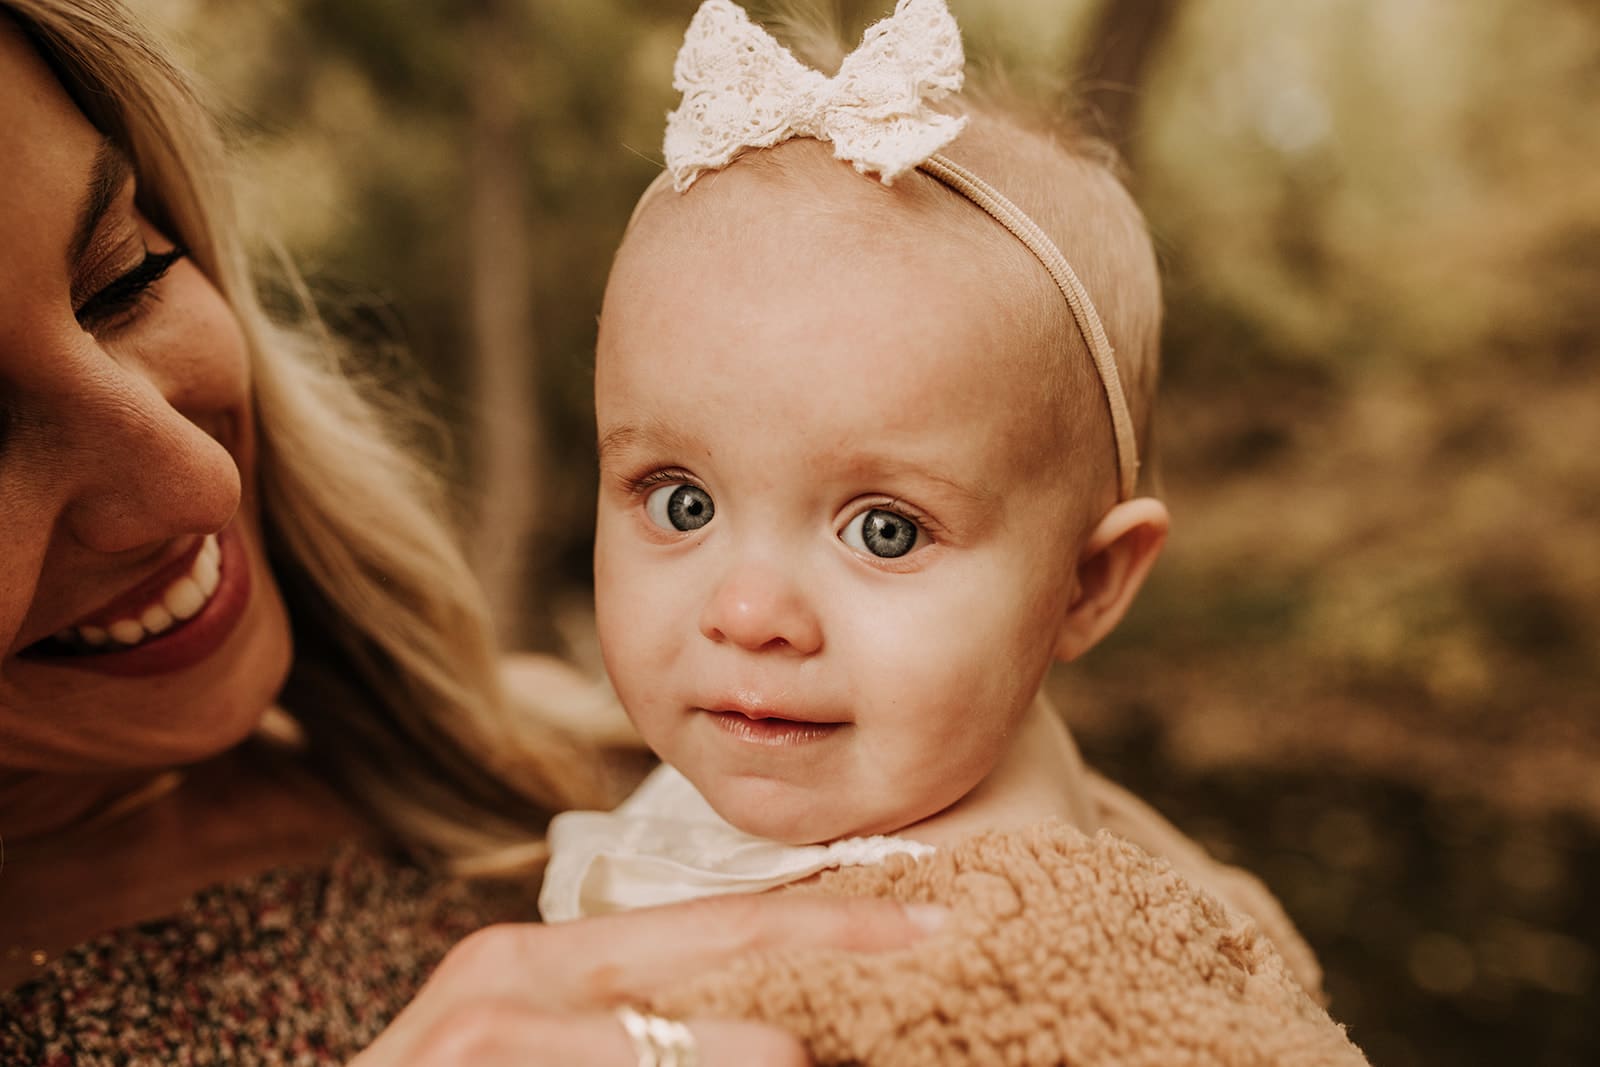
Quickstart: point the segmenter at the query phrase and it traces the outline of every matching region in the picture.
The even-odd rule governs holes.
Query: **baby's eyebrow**
[[[865,476],[895,480],[918,480],[932,483],[948,491],[960,499],[962,503],[974,508],[985,508],[998,501],[998,493],[990,488],[969,484],[932,469],[894,457],[876,456],[853,456],[850,466]]]
[[[980,509],[989,507],[997,501],[997,495],[988,489],[972,486],[930,471],[915,469],[909,472],[912,476],[922,478],[945,488],[957,496],[967,505]]]
[[[598,457],[603,462],[617,453],[625,451],[637,442],[644,434],[637,426],[623,425],[614,428],[602,435],[598,445]]]
[[[598,457],[602,463],[641,444],[677,452],[685,451],[689,445],[688,437],[671,426],[652,420],[644,425],[625,423],[612,428],[601,436],[598,447]]]
[[[131,163],[121,149],[108,139],[102,139],[91,165],[86,193],[81,206],[70,246],[70,263],[76,263],[87,249],[93,234],[132,174]]]

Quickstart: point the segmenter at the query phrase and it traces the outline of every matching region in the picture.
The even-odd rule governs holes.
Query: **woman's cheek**
[[[234,312],[206,277],[191,263],[184,261],[174,269],[170,284],[173,291],[164,294],[156,317],[159,324],[152,342],[163,373],[170,378],[179,409],[215,410],[245,403],[250,395],[251,387],[248,351],[243,331]],[[182,306],[183,314],[161,314],[166,305]]]

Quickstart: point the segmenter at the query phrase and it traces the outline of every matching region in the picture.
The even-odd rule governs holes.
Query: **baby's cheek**
[[[983,733],[1004,733],[1027,708],[1050,661],[1054,634],[1042,621],[1020,610],[1014,602],[1008,606],[991,602],[974,602],[939,626],[926,627],[914,661],[907,661],[900,677],[914,680],[907,695],[914,698],[910,713],[920,718],[920,729],[961,750],[983,745]]]
[[[638,586],[637,577],[631,573],[628,556],[620,547],[619,518],[602,512],[597,524],[594,564],[595,594],[595,607],[602,644],[608,643],[615,636],[613,620],[625,615],[625,605],[630,588]]]
[[[596,628],[608,674],[625,701],[636,695],[647,695],[651,688],[670,681],[664,674],[676,658],[674,649],[681,649],[690,636],[694,618],[671,588],[665,586],[657,572],[622,553],[600,553],[596,556]]]

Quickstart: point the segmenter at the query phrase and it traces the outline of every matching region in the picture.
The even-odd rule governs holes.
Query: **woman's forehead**
[[[8,88],[0,97],[0,188],[6,191],[0,202],[0,245],[35,245],[45,237],[62,244],[60,256],[69,254],[74,224],[82,212],[92,170],[105,148],[104,139],[80,112],[29,39],[10,20],[0,18],[0,84]]]

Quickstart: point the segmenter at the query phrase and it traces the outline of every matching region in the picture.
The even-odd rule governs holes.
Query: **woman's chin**
[[[191,621],[203,627],[195,634],[161,635],[148,645],[110,652],[102,658],[80,650],[64,650],[58,655],[31,653],[11,657],[0,684],[0,746],[10,767],[50,773],[93,773],[194,763],[222,753],[250,736],[279,694],[291,664],[292,644],[285,605],[251,530],[233,539],[232,577],[225,577],[205,609]]]

